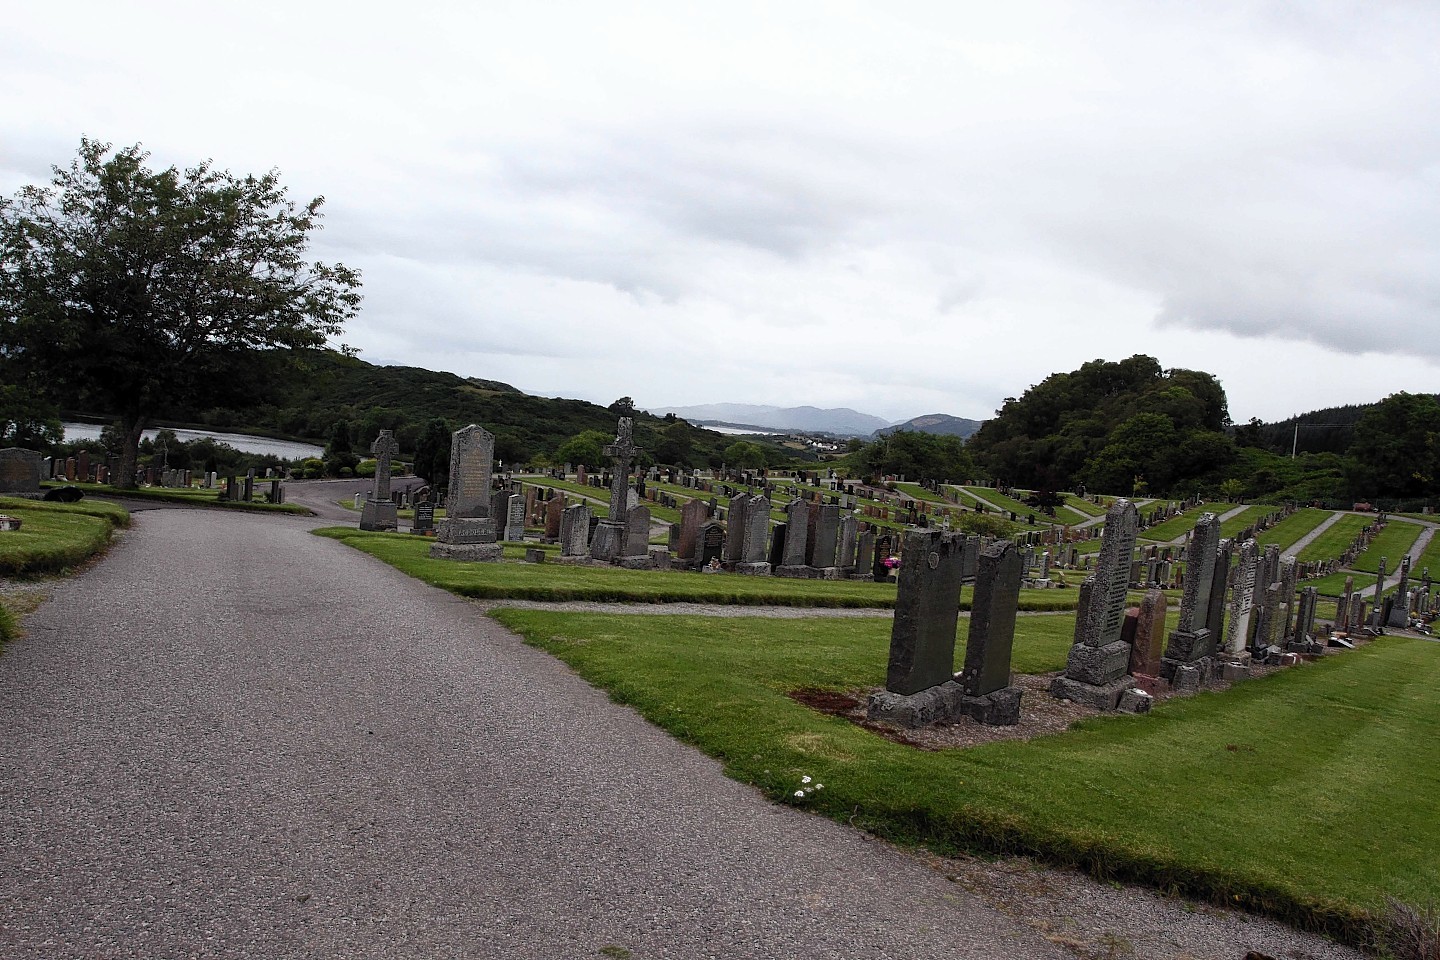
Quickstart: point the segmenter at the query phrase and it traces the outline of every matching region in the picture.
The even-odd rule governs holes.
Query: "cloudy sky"
[[[727,401],[849,407],[896,420],[933,411],[980,418],[1053,372],[1137,353],[1220,377],[1236,422],[1379,398],[1397,390],[1440,391],[1440,3],[1195,3],[791,2],[659,3],[75,2],[8,2],[0,38],[0,193],[40,180],[73,156],[82,136],[150,149],[155,167],[207,159],[238,174],[278,168],[295,196],[328,198],[317,255],[362,269],[366,304],[343,338],[371,362],[415,365],[509,382],[531,393],[607,402],[629,394],[641,408]]]

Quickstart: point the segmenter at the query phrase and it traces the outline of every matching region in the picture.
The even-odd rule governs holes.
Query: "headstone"
[[[837,537],[836,558],[835,565],[841,570],[841,576],[846,577],[852,576],[856,568],[856,558],[858,521],[853,513],[847,513],[839,519]]]
[[[872,569],[874,561],[876,536],[873,529],[868,529],[859,535],[855,569],[862,575],[868,575]]]
[[[1409,624],[1409,578],[1411,561],[1408,555],[1401,559],[1399,571],[1399,580],[1395,594],[1396,601],[1393,605],[1386,625],[1395,628],[1407,628]]]
[[[415,505],[411,531],[414,534],[424,535],[433,532],[435,527],[435,505],[428,501],[421,501]]]
[[[770,499],[763,495],[756,495],[749,498],[745,511],[745,521],[742,547],[737,570],[751,574],[768,574],[771,568],[767,556],[767,536],[770,530]],[[732,518],[730,530],[736,529]]]
[[[589,506],[583,502],[566,508],[563,512],[561,527],[559,535],[562,557],[582,558],[588,554],[591,513]]]
[[[1382,615],[1383,605],[1382,600],[1384,593],[1387,576],[1387,557],[1381,556],[1379,563],[1372,612],[1369,621],[1370,626],[1378,632],[1383,625]]]
[[[728,531],[723,560],[729,566],[741,562],[744,552],[744,541],[748,520],[748,512],[751,498],[745,494],[740,494],[731,498],[729,511],[727,517]]]
[[[372,494],[363,506],[360,529],[369,531],[398,530],[398,510],[391,498],[391,460],[399,450],[391,430],[382,430],[370,448],[376,459],[376,469]],[[247,474],[243,499],[248,503],[253,493],[254,472],[252,468]]]
[[[898,579],[898,587],[885,689],[895,694],[910,695],[952,680],[954,671],[954,653],[960,597],[959,555],[963,537],[932,530],[908,531]]]
[[[1089,589],[1082,597],[1082,605],[1077,611],[1076,635],[1068,659],[1066,673],[1052,681],[1051,693],[1058,698],[1068,699],[1104,710],[1115,710],[1121,694],[1129,685],[1127,674],[1130,648],[1120,637],[1124,618],[1131,560],[1139,527],[1138,513],[1133,503],[1118,497],[1107,511],[1100,552],[1094,574],[1087,581]]]
[[[809,566],[818,570],[829,570],[837,567],[837,555],[839,524],[839,509],[836,505],[824,504],[812,509],[812,517],[814,518],[813,541],[810,546]]]
[[[1011,684],[1011,659],[1022,572],[1019,557],[1013,543],[1003,540],[990,545],[979,555],[964,666],[959,680],[965,694],[960,710],[979,722],[992,725],[1013,725],[1018,722],[1021,690]]]
[[[726,535],[724,526],[717,520],[711,520],[702,524],[697,540],[697,549],[696,566],[703,569],[710,566],[712,562],[722,559]]]
[[[623,552],[625,545],[625,519],[633,492],[629,484],[629,475],[634,459],[642,451],[633,442],[633,420],[623,417],[618,420],[615,441],[603,448],[603,453],[612,460],[609,511],[608,516],[598,524],[595,535],[590,545],[591,558],[601,560],[616,560]]]
[[[565,507],[565,499],[563,495],[557,494],[547,501],[545,508],[545,528],[544,537],[547,542],[553,542],[559,539],[561,521]]]
[[[523,496],[516,494],[507,496],[506,524],[503,539],[512,542],[520,542],[524,540],[525,505]]]
[[[15,447],[0,449],[0,495],[33,498],[43,496],[40,486],[41,474],[41,454],[36,451]]]
[[[810,514],[810,506],[804,501],[798,498],[791,501],[786,508],[786,530],[781,564],[773,569],[773,573],[777,576],[806,578],[811,574],[806,563],[806,556],[809,538]]]
[[[1215,651],[1215,637],[1208,625],[1211,592],[1214,587],[1216,565],[1219,561],[1219,519],[1216,514],[1208,512],[1201,515],[1191,535],[1186,554],[1187,567],[1177,629],[1171,634],[1160,667],[1160,674],[1167,679],[1173,679],[1174,670],[1180,665],[1212,657]]]
[[[1167,601],[1160,588],[1151,588],[1145,595],[1140,605],[1129,663],[1129,673],[1138,677],[1159,678],[1163,646],[1165,639],[1165,625],[1167,610]]]
[[[504,523],[507,518],[494,516],[491,496],[494,438],[488,431],[474,423],[452,433],[445,518],[436,525],[436,541],[431,545],[430,554],[434,558],[487,562],[499,560],[502,554],[497,523]]]
[[[708,505],[697,497],[686,502],[680,510],[681,517],[678,540],[671,553],[683,563],[690,561],[695,555],[700,526],[709,518],[710,513]]]
[[[649,545],[651,513],[648,507],[640,505],[632,508],[626,513],[625,538],[622,560],[626,566],[632,566],[638,561],[645,561],[648,566],[649,558]]]
[[[1254,598],[1260,558],[1257,543],[1251,538],[1240,545],[1230,608],[1230,615],[1226,636],[1225,652],[1232,658],[1241,656],[1245,651],[1250,639]]]

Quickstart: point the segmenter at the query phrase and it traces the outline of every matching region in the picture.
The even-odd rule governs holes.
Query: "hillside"
[[[877,430],[872,436],[877,437],[885,436],[900,431],[915,431],[933,434],[969,438],[982,427],[982,421],[942,414],[931,414],[915,417],[908,421]]]
[[[653,412],[659,415],[670,413],[694,423],[704,422],[802,432],[821,432],[844,436],[869,437],[875,430],[888,426],[887,420],[847,408],[817,408],[812,406],[780,407],[740,403],[717,403],[703,405],[658,407]]]

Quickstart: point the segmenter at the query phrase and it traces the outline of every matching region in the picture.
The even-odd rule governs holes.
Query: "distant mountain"
[[[887,426],[889,422],[881,418],[846,408],[823,409],[807,406],[785,408],[741,403],[719,403],[678,407],[661,407],[650,410],[656,417],[671,413],[693,423],[715,423],[771,429],[829,433],[844,436],[869,436],[876,430]]]
[[[904,422],[876,430],[874,436],[883,436],[899,431],[914,431],[942,435],[950,435],[967,438],[974,434],[982,426],[982,421],[942,414],[930,414],[916,417]]]

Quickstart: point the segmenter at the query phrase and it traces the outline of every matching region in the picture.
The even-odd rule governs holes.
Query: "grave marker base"
[[[771,565],[767,562],[756,562],[754,563],[737,563],[734,567],[734,572],[744,575],[761,576],[766,576],[771,574]]]
[[[429,555],[433,558],[472,562],[494,562],[501,559],[503,549],[499,543],[450,543],[437,541],[431,545]]]
[[[1066,676],[1058,676],[1052,682],[1050,693],[1056,698],[1069,700],[1104,711],[1115,710],[1124,691],[1133,687],[1130,677],[1124,676],[1104,684],[1092,684],[1076,680]]]
[[[1083,643],[1074,644],[1069,652],[1066,674],[1067,678],[1091,685],[1102,686],[1125,676],[1129,663],[1131,651],[1130,645],[1121,639],[1101,647],[1093,647]]]
[[[782,565],[773,568],[772,572],[774,576],[779,577],[802,579],[809,579],[811,575],[811,568],[804,565]]]
[[[979,697],[967,696],[959,682],[950,681],[906,696],[883,689],[871,695],[867,705],[867,720],[913,729],[938,723],[954,722],[964,717],[992,726],[1008,726],[1018,724],[1023,691],[1018,687],[1007,687]]]
[[[398,514],[397,505],[392,501],[385,501],[366,500],[362,509],[362,515],[359,527],[361,531],[398,531]]]

